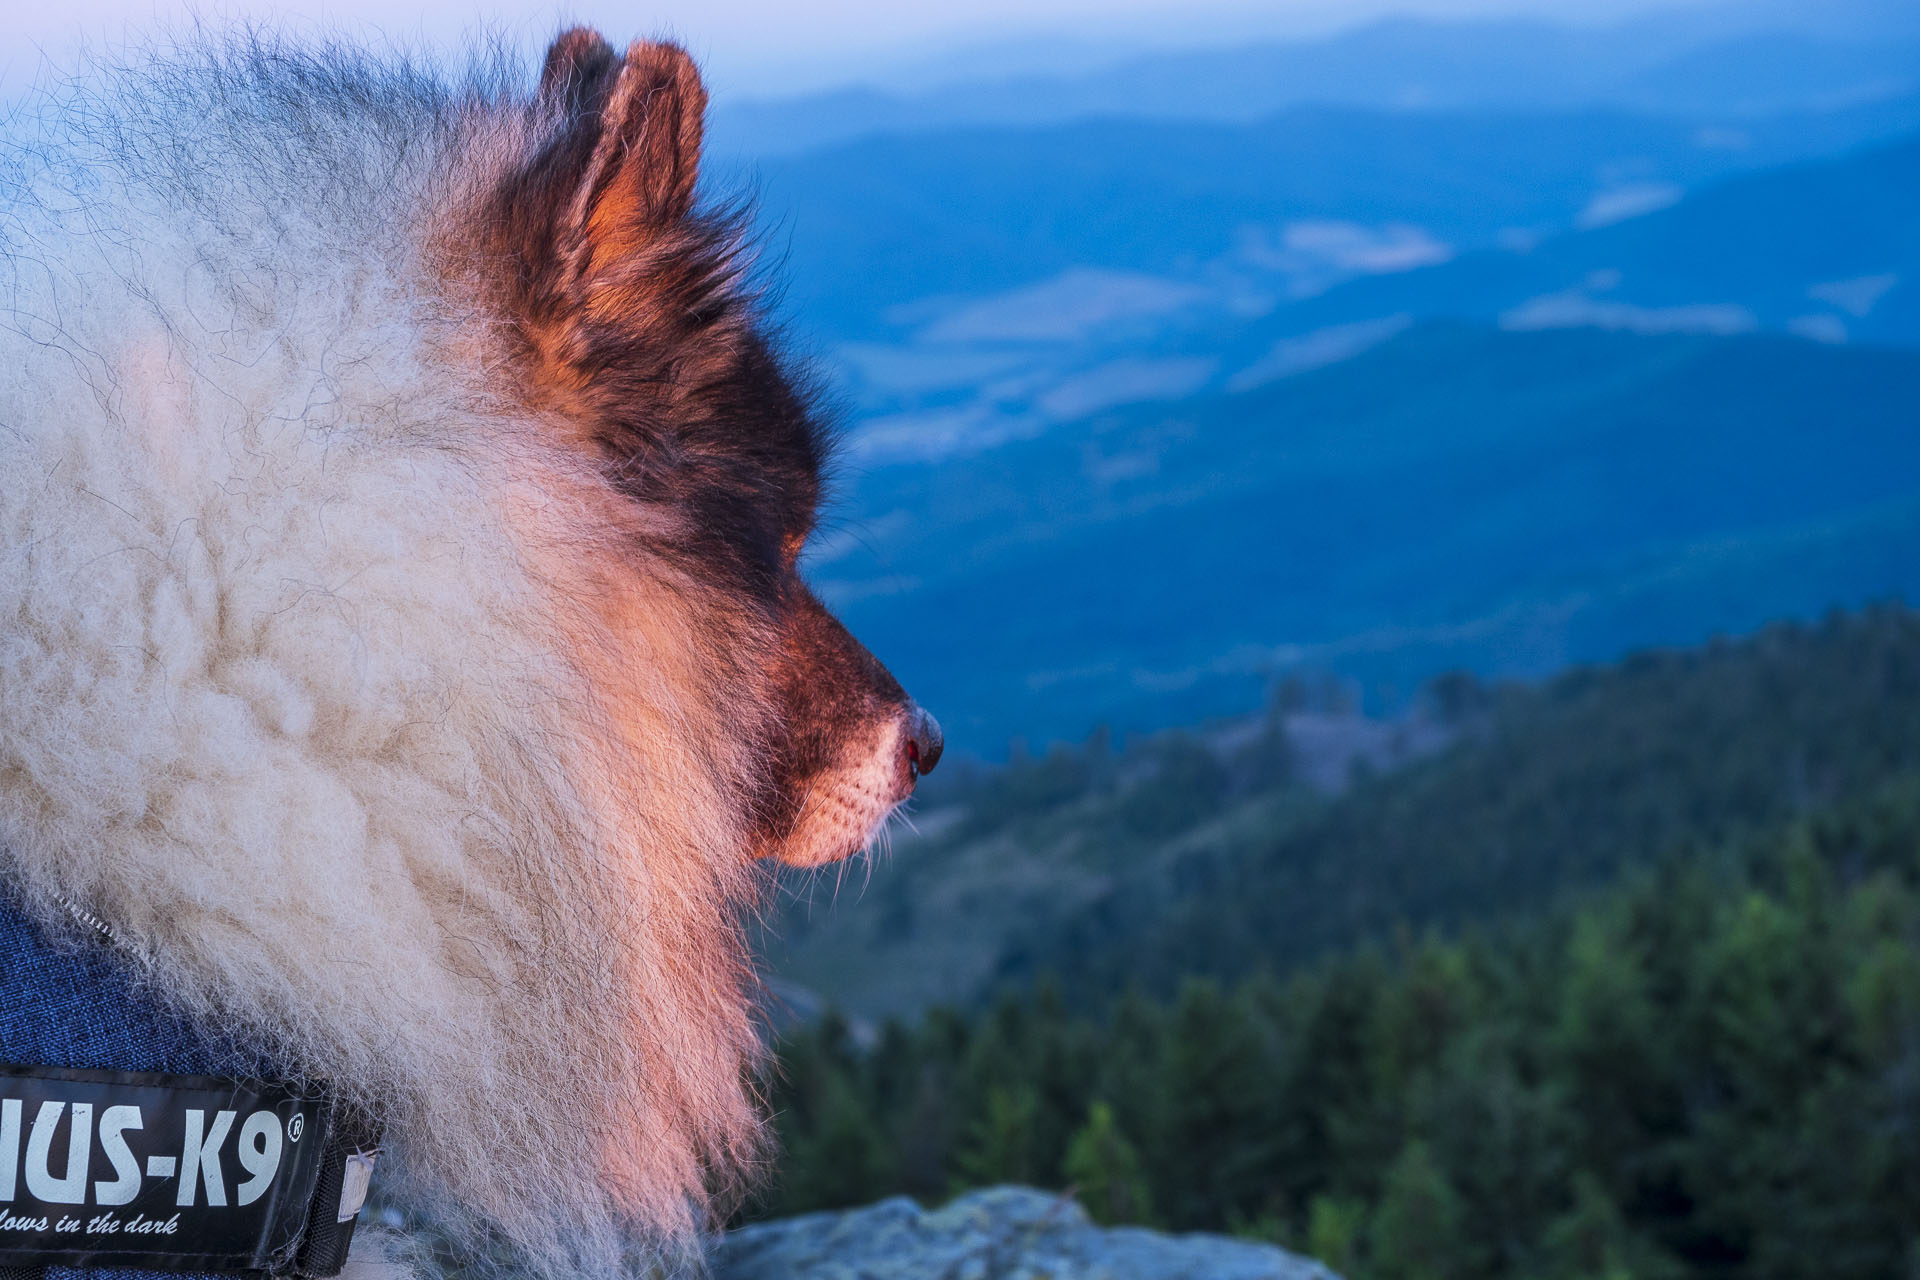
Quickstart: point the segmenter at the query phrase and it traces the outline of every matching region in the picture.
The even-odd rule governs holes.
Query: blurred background
[[[819,363],[847,424],[835,506],[807,564],[819,592],[948,728],[949,757],[873,861],[786,880],[762,930],[781,1041],[773,1092],[785,1153],[752,1218],[1012,1182],[1069,1190],[1100,1220],[1239,1233],[1314,1254],[1348,1277],[1920,1277],[1920,618],[1901,601],[1920,599],[1920,5],[1865,0],[1616,5],[1366,2],[1179,9],[1154,3],[767,6],[735,0],[640,14],[607,4],[576,11],[614,35],[667,30],[706,56],[715,93],[707,181],[715,196],[752,192],[793,345]],[[23,22],[0,45],[10,86],[83,30],[109,45],[132,11],[95,2]],[[268,17],[452,46],[471,10],[423,8],[410,28],[352,4]],[[501,30],[534,51],[561,15],[514,11]]]
[[[1354,1277],[1920,1277],[1920,618],[1899,602],[1920,599],[1920,6],[1827,2],[1594,10],[1288,12],[1157,47],[1088,13],[1068,39],[959,48],[924,72],[773,99],[719,98],[715,157],[752,182],[786,281],[785,313],[845,399],[848,429],[836,514],[808,562],[817,588],[947,726],[953,753],[874,863],[790,880],[764,938],[787,1028],[776,1095],[786,1153],[761,1215],[1012,1182],[1071,1189],[1096,1217],[1270,1238]]]

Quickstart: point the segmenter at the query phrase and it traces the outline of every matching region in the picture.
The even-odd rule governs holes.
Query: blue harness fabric
[[[69,1068],[89,1068],[274,1079],[289,1074],[256,1053],[207,1032],[171,1012],[139,984],[133,963],[104,945],[49,936],[8,894],[0,891],[0,1061]],[[136,1269],[50,1266],[44,1269],[45,1280],[232,1280],[211,1274],[196,1276]]]

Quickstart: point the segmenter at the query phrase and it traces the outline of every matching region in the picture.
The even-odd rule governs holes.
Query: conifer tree
[[[1274,1165],[1276,1151],[1275,1060],[1243,1003],[1230,999],[1210,982],[1194,982],[1184,989],[1170,1027],[1165,1056],[1165,1085],[1169,1122],[1163,1159],[1165,1200],[1160,1202],[1174,1226],[1191,1230],[1216,1223],[1257,1219],[1272,1208],[1270,1200],[1277,1184]]]
[[[1138,1152],[1120,1128],[1110,1105],[1097,1099],[1090,1106],[1086,1124],[1070,1139],[1063,1170],[1080,1203],[1096,1221],[1106,1224],[1151,1222],[1152,1214],[1150,1195]]]
[[[1369,1220],[1370,1275],[1382,1280],[1466,1280],[1461,1204],[1456,1192],[1424,1142],[1410,1140],[1385,1176],[1380,1203]]]
[[[1033,1122],[1039,1106],[1037,1093],[1030,1085],[994,1086],[986,1094],[984,1109],[972,1125],[956,1161],[958,1178],[955,1190],[1000,1183],[1032,1184],[1035,1180],[1033,1152]]]

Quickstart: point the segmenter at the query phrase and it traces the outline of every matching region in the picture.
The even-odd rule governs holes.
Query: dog
[[[700,198],[703,83],[683,49],[572,30],[553,43],[536,82],[497,54],[453,75],[398,57],[243,37],[198,39],[50,92],[11,125],[0,239],[0,877],[49,930],[70,927],[69,908],[103,921],[170,1009],[257,1044],[382,1118],[405,1202],[429,1206],[443,1234],[538,1274],[620,1274],[640,1249],[677,1249],[765,1164],[754,981],[742,928],[772,860],[815,867],[862,851],[942,752],[939,728],[809,592],[797,567],[820,507],[832,436],[810,377],[779,351],[756,281],[744,215]]]

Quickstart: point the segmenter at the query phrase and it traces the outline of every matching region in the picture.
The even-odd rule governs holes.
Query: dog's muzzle
[[[377,1152],[372,1125],[338,1103],[324,1085],[304,1080],[166,1011],[131,976],[132,959],[105,945],[53,940],[8,897],[0,898],[0,1223],[0,1280],[76,1280],[93,1268],[212,1276],[236,1272],[330,1278],[342,1270]],[[75,916],[109,938],[111,932],[78,911]]]

